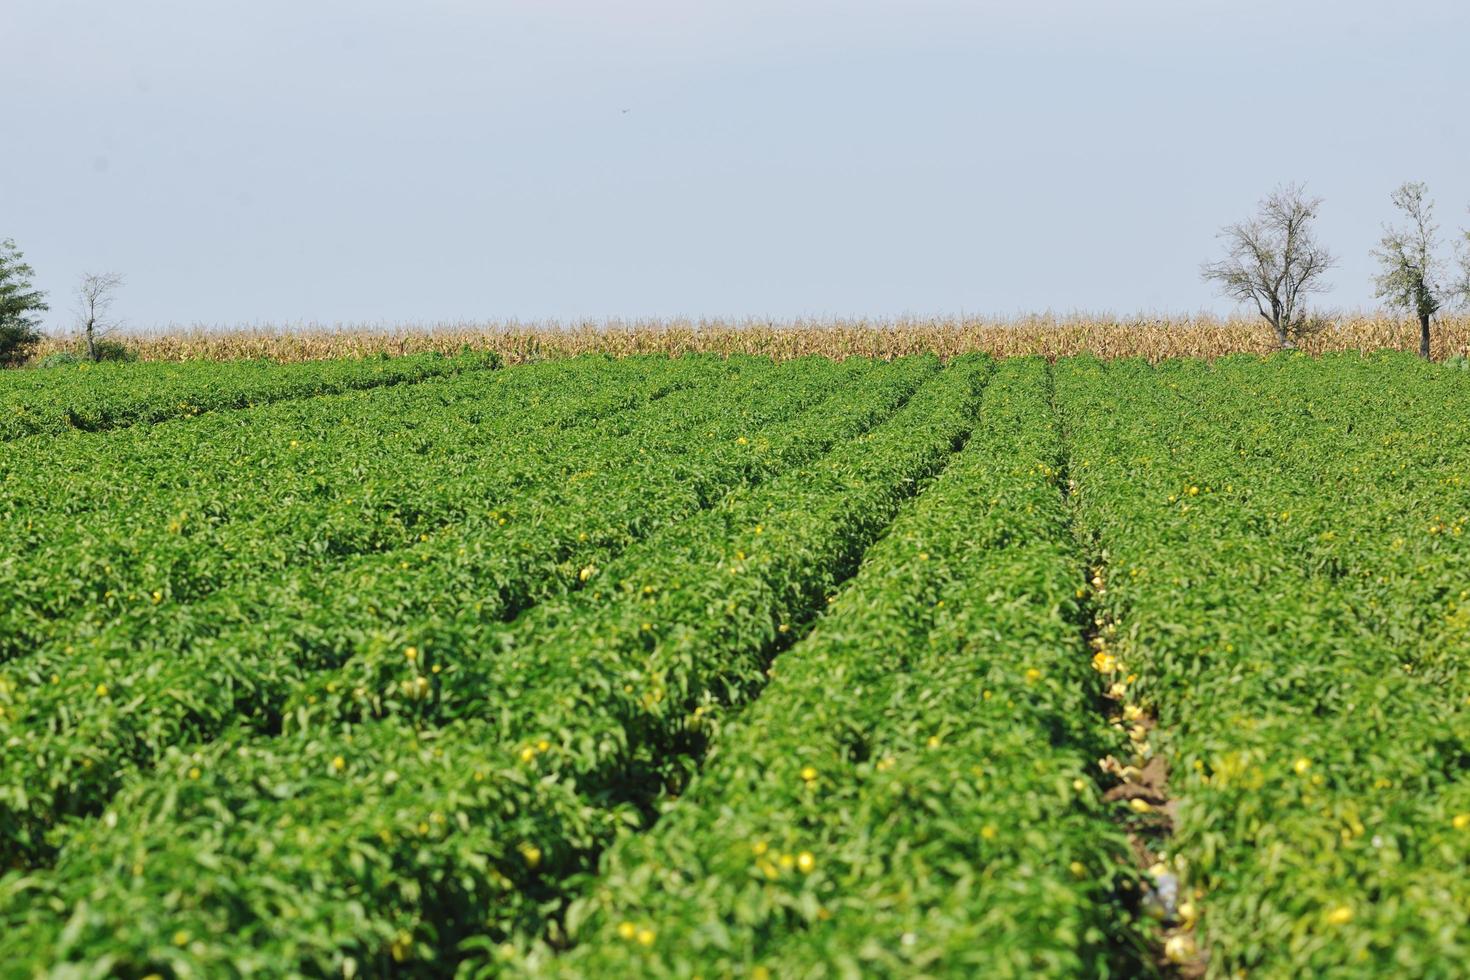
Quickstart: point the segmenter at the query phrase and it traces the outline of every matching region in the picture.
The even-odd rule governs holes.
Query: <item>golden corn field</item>
[[[429,325],[264,327],[145,332],[119,337],[147,361],[265,358],[285,362],[378,354],[449,353],[466,348],[493,351],[512,364],[591,352],[625,355],[643,353],[759,354],[782,359],[805,355],[893,357],[932,352],[947,357],[973,351],[999,356],[1039,355],[1051,358],[1090,353],[1103,357],[1142,357],[1154,362],[1175,357],[1214,357],[1232,353],[1267,352],[1274,347],[1269,329],[1258,319],[1039,316],[1010,319],[956,317],[879,319],[715,320],[680,319],[563,323],[462,323]],[[1331,319],[1329,328],[1306,339],[1300,347],[1310,353],[1417,349],[1418,326],[1411,320],[1376,314],[1352,314]],[[1434,327],[1433,356],[1437,359],[1470,353],[1470,314],[1442,317]],[[37,356],[75,347],[68,338],[47,338]]]

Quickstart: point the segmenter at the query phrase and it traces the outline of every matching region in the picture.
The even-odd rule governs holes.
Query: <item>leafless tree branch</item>
[[[111,319],[110,315],[116,292],[124,283],[123,275],[115,273],[87,273],[82,276],[76,291],[78,322],[84,333],[89,358],[95,362],[100,358],[96,341],[118,326],[117,322]]]
[[[1308,317],[1302,304],[1305,295],[1326,289],[1321,277],[1335,264],[1335,257],[1315,239],[1312,228],[1322,199],[1306,197],[1301,184],[1281,186],[1260,203],[1256,217],[1224,227],[1218,236],[1225,244],[1225,258],[1202,266],[1202,278],[1218,285],[1222,294],[1239,302],[1253,304],[1260,316],[1269,323],[1281,348],[1293,348],[1297,339],[1316,328],[1319,322]]]

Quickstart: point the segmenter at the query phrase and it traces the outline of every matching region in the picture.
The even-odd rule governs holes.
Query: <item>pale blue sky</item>
[[[0,157],[0,236],[16,238],[54,299],[49,326],[66,325],[69,289],[80,271],[118,270],[129,278],[117,307],[132,325],[484,319],[561,317],[874,315],[1092,310],[1178,312],[1231,309],[1197,278],[1219,225],[1245,215],[1276,182],[1299,179],[1326,198],[1320,233],[1342,258],[1327,305],[1371,306],[1370,258],[1394,185],[1411,178],[1429,182],[1447,234],[1470,222],[1470,6],[1462,0],[1041,0],[1025,3],[871,0],[780,2],[369,0],[4,0],[0,5],[0,80],[7,136]]]

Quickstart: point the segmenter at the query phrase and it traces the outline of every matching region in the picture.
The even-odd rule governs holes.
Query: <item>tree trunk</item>
[[[1284,327],[1278,323],[1273,323],[1273,327],[1281,350],[1293,350],[1296,346]]]
[[[85,332],[88,357],[94,364],[98,360],[95,342],[94,331],[94,323],[90,318],[86,325]]]
[[[1430,358],[1430,316],[1427,314],[1419,314],[1420,332],[1420,356],[1426,360]]]

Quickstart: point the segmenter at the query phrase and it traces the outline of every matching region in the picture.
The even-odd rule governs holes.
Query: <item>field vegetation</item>
[[[87,364],[0,377],[0,963],[16,976],[1290,976],[1457,976],[1470,954],[1470,545],[1470,374],[1402,352],[1231,353],[1205,358],[991,356],[977,341],[1042,327],[932,324],[935,353],[866,357],[901,331],[872,325],[768,328],[795,342],[776,357],[680,348],[745,336],[732,329],[632,328],[623,355],[443,338],[445,350],[301,364],[318,348],[281,346],[271,361]],[[341,343],[342,337],[255,337],[252,343]],[[1094,340],[1133,326],[1073,323]]]

